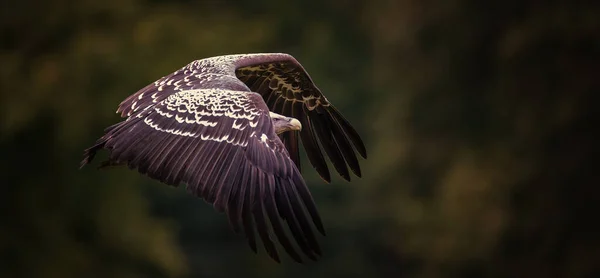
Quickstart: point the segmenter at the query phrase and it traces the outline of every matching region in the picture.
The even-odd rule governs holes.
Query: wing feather
[[[241,167],[239,174],[240,176],[235,178],[232,185],[232,189],[229,197],[226,199],[227,203],[226,214],[227,212],[229,222],[232,228],[236,234],[241,232],[241,228],[240,224],[242,212],[241,209],[243,208],[245,197],[246,184],[250,177],[251,167]]]
[[[227,177],[232,176],[236,176],[242,161],[238,154],[240,150],[239,148],[234,148],[229,150],[226,156],[222,159],[224,162],[214,176],[209,179],[216,181],[210,189],[209,194],[206,198],[207,202],[214,203],[215,208],[219,211],[223,211],[224,207],[222,203],[223,201],[218,202],[218,198],[223,195],[225,196],[229,196],[229,194],[231,183],[226,183]]]
[[[329,171],[323,155],[319,146],[317,142],[317,138],[315,134],[315,130],[312,126],[311,122],[307,114],[301,114],[301,117],[297,119],[301,122],[303,129],[300,133],[300,137],[307,154],[308,159],[320,175],[325,181],[330,182],[331,180]],[[302,109],[306,109],[305,107]]]
[[[278,97],[275,101],[273,105],[272,111],[273,111],[279,114],[280,112],[283,116],[284,115],[286,114],[283,114],[283,110],[284,104],[286,101],[284,98]],[[289,114],[285,116],[291,116],[291,114]]]
[[[182,179],[184,179],[186,175],[186,171],[193,161],[191,157],[194,152],[195,148],[198,146],[198,142],[189,139],[183,144],[187,145],[187,146],[180,157],[176,162],[173,167],[169,172],[167,178],[167,183],[180,184]]]
[[[290,158],[298,169],[300,172],[301,168],[300,157],[298,139],[298,132],[296,131],[290,131],[279,135],[281,140],[288,151]]]
[[[338,147],[333,138],[330,125],[328,126],[329,122],[326,122],[321,119],[325,118],[320,114],[318,114],[310,118],[312,126],[314,127],[315,133],[319,139],[321,143],[321,145],[332,162],[338,173],[346,180],[350,180],[350,177],[346,163]]]
[[[226,144],[219,144],[211,143],[215,145],[219,149],[215,153],[206,164],[210,166],[203,172],[199,179],[206,181],[211,181],[211,183],[205,183],[201,190],[200,196],[210,203],[214,202],[213,196],[214,186],[214,182],[217,181],[218,174],[223,168],[226,163],[231,163],[231,161],[226,161],[227,153],[233,150]]]
[[[275,189],[279,191],[276,196],[278,196],[277,200],[279,211],[282,217],[285,218],[288,223],[291,232],[294,238],[301,249],[305,255],[306,255],[311,259],[316,261],[318,255],[322,254],[318,245],[310,245],[305,234],[302,230],[298,221],[298,217],[294,214],[290,200],[287,194],[286,188],[291,188],[292,185],[289,179],[280,179],[282,186]],[[310,231],[312,234],[312,229]]]
[[[280,262],[279,256],[275,246],[269,235],[269,229],[265,217],[264,199],[265,195],[265,187],[269,186],[267,176],[261,173],[259,176],[259,185],[255,187],[255,199],[253,211],[255,221],[258,233],[264,245],[268,255],[276,261]]]
[[[264,202],[265,210],[271,223],[274,232],[280,243],[291,257],[298,262],[303,262],[299,254],[298,254],[286,235],[282,225],[277,206],[275,200],[275,195],[276,181],[274,176],[268,176],[268,182],[265,186],[265,190],[264,194],[265,198]],[[279,183],[280,187],[283,184]]]
[[[302,208],[296,188],[292,186],[293,187],[287,188],[283,188],[287,195],[287,199],[288,199],[290,203],[292,208],[292,212],[295,216],[298,221],[301,230],[308,243],[308,246],[312,247],[315,253],[320,255],[321,251],[318,245],[316,238],[308,221],[306,220],[307,216]]]
[[[356,176],[361,177],[362,175],[359,163],[355,153],[352,148],[348,139],[344,134],[339,125],[334,124],[330,126],[330,129],[334,143],[339,149],[344,159],[350,168]]]
[[[234,190],[236,184],[237,186],[236,180],[239,179],[242,171],[243,170],[239,168],[242,166],[242,159],[238,150],[232,158],[228,168],[226,171],[222,171],[221,174],[220,181],[214,186],[217,188],[216,197],[214,204],[215,208],[219,211],[226,211],[229,199],[232,197],[232,193]],[[230,216],[231,219],[234,216]]]
[[[367,158],[367,154],[365,146],[361,139],[359,134],[345,118],[341,114],[335,107],[331,106],[330,105],[330,109],[326,109],[332,117],[343,130],[353,143],[354,146],[363,158]]]
[[[157,174],[165,179],[167,184],[174,184],[175,178],[172,174],[178,166],[178,164],[182,163],[181,157],[183,156],[182,151],[185,147],[189,146],[189,142],[186,142],[185,138],[181,138],[173,144],[173,148],[168,152],[168,156],[163,162],[159,169],[161,170]]]
[[[247,240],[250,247],[257,254],[257,247],[255,238],[254,227],[254,221],[251,214],[255,200],[254,199],[254,192],[253,188],[257,186],[258,181],[257,178],[258,171],[254,166],[251,169],[249,182],[246,185],[245,195],[245,199],[242,210],[242,220]]]

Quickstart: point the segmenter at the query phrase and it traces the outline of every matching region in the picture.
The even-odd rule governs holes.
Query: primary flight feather
[[[302,258],[284,228],[284,222],[296,245],[305,256],[315,260],[322,254],[310,221],[323,236],[325,231],[312,197],[300,173],[299,138],[302,142],[310,162],[324,180],[330,182],[330,174],[322,150],[342,177],[350,181],[349,169],[360,178],[361,174],[356,152],[366,159],[366,148],[357,132],[322,94],[297,60],[288,54],[265,53],[220,56],[197,60],[143,88],[123,101],[117,110],[126,120],[106,128],[104,135],[91,147],[85,150],[82,167],[91,162],[97,151],[103,148],[109,151],[109,159],[100,166],[125,165],[164,183],[175,186],[184,183],[188,192],[209,202],[218,210],[226,213],[235,232],[243,232],[252,250],[257,251],[256,231],[270,257],[279,262],[279,255],[274,242],[274,238],[295,261],[302,262]]]

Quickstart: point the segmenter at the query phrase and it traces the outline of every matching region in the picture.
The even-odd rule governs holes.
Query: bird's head
[[[297,119],[270,112],[270,116],[272,121],[273,126],[277,135],[287,131],[301,130],[302,126],[300,122]]]

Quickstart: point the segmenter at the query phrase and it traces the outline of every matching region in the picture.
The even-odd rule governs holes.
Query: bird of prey
[[[243,232],[252,250],[257,253],[256,232],[260,238],[269,256],[276,261],[280,261],[274,240],[296,261],[302,263],[303,259],[297,248],[308,258],[315,260],[322,254],[310,221],[322,235],[326,234],[313,199],[300,173],[299,140],[301,140],[311,164],[326,182],[330,182],[330,175],[323,151],[341,176],[350,181],[349,169],[360,178],[361,172],[356,153],[366,159],[365,147],[359,135],[351,125],[317,88],[308,74],[292,55],[276,53],[227,55],[197,60],[141,89],[121,102],[116,112],[126,119],[105,129],[105,134],[91,147],[85,150],[81,167],[91,162],[98,150],[106,148],[110,158],[99,166],[123,165],[169,185],[185,184],[188,192],[212,204],[218,211],[225,212],[235,233]]]

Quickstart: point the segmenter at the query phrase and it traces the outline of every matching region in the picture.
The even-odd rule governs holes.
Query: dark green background
[[[354,1],[332,0],[277,1],[45,0],[2,1],[0,8],[0,129],[1,184],[0,277],[510,277],[599,277],[600,258],[598,216],[600,210],[599,153],[596,112],[600,98],[600,11],[598,1],[441,1]],[[121,120],[114,112],[119,102],[138,89],[196,59],[223,54],[254,52],[287,52],[297,57],[332,103],[355,125],[365,141],[370,158],[362,161],[364,178],[347,183],[335,175],[332,184],[324,184],[304,159],[304,174],[324,219],[329,236],[319,238],[325,254],[319,262],[299,265],[286,258],[280,266],[269,259],[262,249],[254,256],[241,236],[233,235],[224,216],[202,201],[123,168],[99,171],[93,167],[77,170],[83,149],[91,145],[105,127]]]

